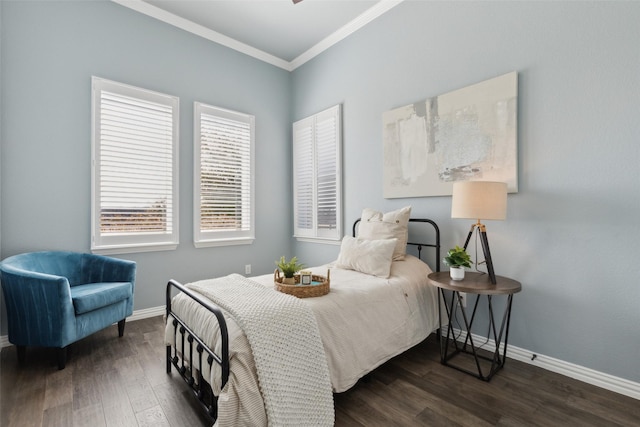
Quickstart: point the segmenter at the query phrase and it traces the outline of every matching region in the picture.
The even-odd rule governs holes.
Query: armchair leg
[[[67,351],[67,347],[62,347],[64,348],[58,348],[57,351],[58,367],[59,371],[64,369],[66,365]]]
[[[118,331],[119,337],[122,337],[124,333],[126,319],[122,319],[122,320],[118,322]]]
[[[24,364],[26,359],[26,346],[24,346],[18,345],[17,347],[16,345],[18,363],[20,364]]]

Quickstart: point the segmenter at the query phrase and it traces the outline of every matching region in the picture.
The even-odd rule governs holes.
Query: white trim
[[[144,319],[152,317],[161,316],[166,314],[166,306],[159,306],[155,307],[149,308],[134,311],[131,316],[127,317],[127,321],[135,321]]]
[[[126,318],[127,322],[142,320],[142,319],[164,315],[166,312],[166,306],[159,306],[150,308],[147,309],[135,310],[132,315]],[[8,340],[8,335],[2,335],[0,338],[0,348],[8,347],[12,345]]]
[[[509,344],[507,357],[516,360],[584,382],[608,390],[640,400],[640,383],[597,371],[568,362],[535,353],[529,350],[523,349]],[[132,315],[127,318],[128,321],[134,321],[152,317],[164,315],[166,312],[166,306],[159,306],[146,309],[138,310],[134,311]],[[9,347],[10,345],[7,334],[0,337],[0,348]],[[476,334],[472,334],[474,341],[480,343],[486,342],[486,338]],[[486,345],[488,350],[491,351],[495,349],[495,342],[491,339]],[[454,329],[457,337],[461,331]],[[501,352],[503,348],[501,343]]]
[[[194,105],[194,174],[193,178],[194,186],[193,205],[194,209],[193,234],[194,247],[198,248],[219,246],[252,244],[255,238],[255,116],[206,104],[196,101]],[[214,230],[202,230],[202,170],[205,164],[211,162],[216,165],[224,153],[232,150],[240,157],[241,169],[240,175],[241,187],[238,192],[242,200],[240,217],[235,217],[243,222],[239,227],[226,229],[222,227]],[[209,121],[204,130],[222,134],[229,132],[228,125],[235,128],[232,132],[239,132],[226,148],[219,147],[212,141],[203,141],[203,125],[205,121]],[[203,146],[212,153],[211,157],[202,157]],[[248,140],[243,137],[248,129]],[[249,146],[248,152],[245,152],[247,142]],[[222,167],[231,167],[235,165],[224,166],[224,162]],[[247,162],[249,169],[245,169]],[[235,123],[232,126],[228,121]]]
[[[342,108],[341,103],[306,118],[297,121],[292,124],[293,168],[293,178],[294,238],[302,238],[340,241],[342,237]],[[335,167],[335,228],[332,223],[326,228],[321,227],[321,218],[319,212],[319,205],[328,195],[321,192],[321,182],[322,178],[320,171],[325,167]],[[305,219],[304,228],[300,227],[299,222],[301,216]],[[331,173],[327,169],[326,174]]]
[[[127,245],[117,246],[105,246],[98,248],[92,248],[91,252],[95,254],[106,255],[111,255],[118,254],[146,252],[163,251],[168,251],[175,250],[178,246],[178,244],[147,244],[145,245],[133,245],[125,246]]]
[[[179,243],[179,139],[180,101],[179,97],[97,77],[92,75],[91,80],[91,240],[91,253],[114,254],[166,250],[174,250]],[[165,195],[170,198],[171,214],[167,221],[171,231],[163,230],[149,232],[101,233],[102,185],[103,173],[113,162],[103,162],[103,149],[108,138],[104,139],[102,130],[103,122],[103,100],[108,97],[117,97],[116,103],[122,104],[123,98],[130,98],[145,104],[151,103],[153,107],[159,106],[166,115],[171,126],[170,141],[158,140],[160,144],[170,145],[171,155],[158,158],[171,163],[171,176],[165,181],[170,181],[171,193]],[[148,184],[148,175],[144,177]],[[117,191],[123,189],[122,184]],[[163,167],[167,164],[161,163]],[[165,116],[159,112],[160,116]]]
[[[599,387],[640,400],[640,383],[632,381],[551,357],[539,354],[529,350],[509,345],[507,351],[507,357],[516,360],[590,384]],[[474,343],[483,343],[482,348],[491,352],[495,351],[495,340],[489,340],[488,342],[486,337],[475,334],[471,334]],[[454,334],[459,341],[464,341],[462,331],[454,328]],[[500,351],[504,351],[504,343],[500,343]]]
[[[305,237],[301,237],[293,236],[297,241],[302,242],[325,244],[340,246],[343,240],[339,239],[329,239],[323,238]]]
[[[293,60],[289,63],[290,71],[294,70],[347,37],[399,4],[405,0],[381,0],[381,1],[327,37]]]
[[[564,361],[547,356],[542,355],[538,355],[532,360],[534,352],[516,347],[509,346],[507,354],[512,358],[535,366],[538,366],[546,370],[558,373],[575,379],[593,385],[640,400],[640,383],[635,382]]]
[[[241,42],[152,5],[141,0],[110,0],[113,2],[171,25],[262,61],[288,71],[292,71],[358,30],[405,0],[382,0],[360,15],[306,51],[290,62]]]
[[[242,245],[246,245],[253,244],[255,238],[237,238],[235,239],[231,238],[227,238],[227,239],[207,240],[194,241],[194,248],[218,247],[225,246]]]
[[[201,37],[237,51],[288,71],[292,71],[290,67],[290,63],[282,59],[217,32],[171,13],[145,2],[141,0],[111,0],[113,2],[131,9]]]

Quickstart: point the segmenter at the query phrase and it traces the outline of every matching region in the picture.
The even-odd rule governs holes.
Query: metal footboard
[[[209,301],[206,301],[175,280],[170,280],[166,287],[166,316],[167,322],[172,322],[176,338],[175,347],[166,345],[166,373],[170,374],[172,365],[176,368],[208,415],[215,421],[217,417],[217,399],[208,383],[202,376],[204,363],[208,364],[210,370],[214,362],[221,366],[221,389],[226,385],[229,375],[229,344],[227,326],[221,309]],[[185,294],[216,316],[219,326],[221,338],[221,354],[218,355],[191,330],[171,309],[171,291],[172,287]],[[186,355],[188,351],[188,361],[179,355]],[[197,370],[197,378],[193,377],[194,370]],[[196,355],[194,362],[194,346]]]

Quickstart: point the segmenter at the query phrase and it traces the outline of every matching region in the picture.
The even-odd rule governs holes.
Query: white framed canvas
[[[507,183],[509,192],[517,192],[517,72],[510,73],[416,103],[388,111],[383,113],[383,133],[384,163],[383,194],[385,198],[398,198],[451,195],[453,182],[469,180],[498,181]]]

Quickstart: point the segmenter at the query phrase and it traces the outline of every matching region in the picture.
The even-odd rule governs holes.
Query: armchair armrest
[[[5,303],[7,307],[9,341],[17,345],[42,346],[49,347],[64,347],[75,338],[75,318],[68,279],[64,277],[24,270],[11,266],[3,266],[2,273],[2,280]]]

